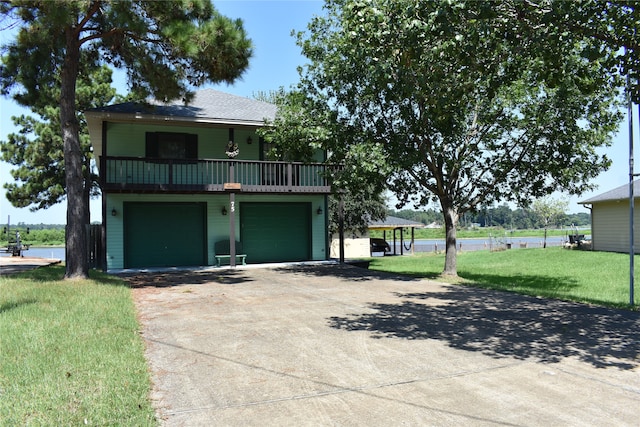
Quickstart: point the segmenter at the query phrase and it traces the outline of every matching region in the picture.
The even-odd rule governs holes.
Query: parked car
[[[370,246],[371,252],[382,252],[386,253],[391,251],[390,245],[383,239],[381,238],[370,238]]]

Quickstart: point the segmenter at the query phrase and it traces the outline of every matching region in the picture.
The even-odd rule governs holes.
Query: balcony
[[[240,183],[239,191],[252,193],[327,194],[332,191],[327,174],[337,166],[318,164],[308,164],[293,162],[254,161],[217,159],[197,160],[157,159],[130,157],[106,157],[101,160],[101,175],[103,190],[109,192],[164,193],[225,193],[225,183]]]

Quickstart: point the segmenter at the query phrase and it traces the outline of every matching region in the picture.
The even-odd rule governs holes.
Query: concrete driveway
[[[141,274],[126,277],[133,284],[154,384],[152,397],[160,419],[168,426],[508,426],[636,426],[640,424],[640,314],[520,296],[377,273],[351,266],[318,265],[310,266]]]

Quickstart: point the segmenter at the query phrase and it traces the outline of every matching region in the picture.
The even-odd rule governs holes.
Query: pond
[[[460,250],[472,251],[473,250],[489,250],[494,248],[503,246],[508,243],[511,244],[511,248],[534,248],[543,246],[543,237],[521,237],[513,238],[509,237],[496,239],[487,237],[486,239],[473,238],[461,239],[457,239],[457,245]],[[415,252],[423,252],[444,251],[446,247],[444,239],[417,239],[415,242]],[[566,239],[564,236],[549,236],[547,239],[547,246],[560,246],[565,243]],[[410,251],[410,240],[405,237],[404,244],[404,251]],[[400,242],[398,237],[396,240],[396,253],[400,253]],[[391,250],[393,253],[393,238],[387,238],[387,242],[391,245]],[[590,235],[586,237],[590,240]]]
[[[65,247],[31,247],[27,250],[23,251],[23,256],[28,257],[36,257],[41,258],[65,260]],[[3,251],[0,255],[3,256],[11,256]]]

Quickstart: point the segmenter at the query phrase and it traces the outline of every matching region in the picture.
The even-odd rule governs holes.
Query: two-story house
[[[327,229],[327,196],[330,192],[330,185],[325,177],[322,153],[318,153],[317,164],[271,161],[267,158],[270,148],[255,132],[276,115],[276,107],[271,104],[208,89],[196,92],[194,99],[187,105],[180,103],[149,105],[126,103],[97,108],[85,112],[101,182],[105,264],[107,269],[217,265],[216,248],[220,253],[219,242],[228,241],[227,249],[239,243],[236,253],[246,254],[246,263],[324,260],[329,256]]]

